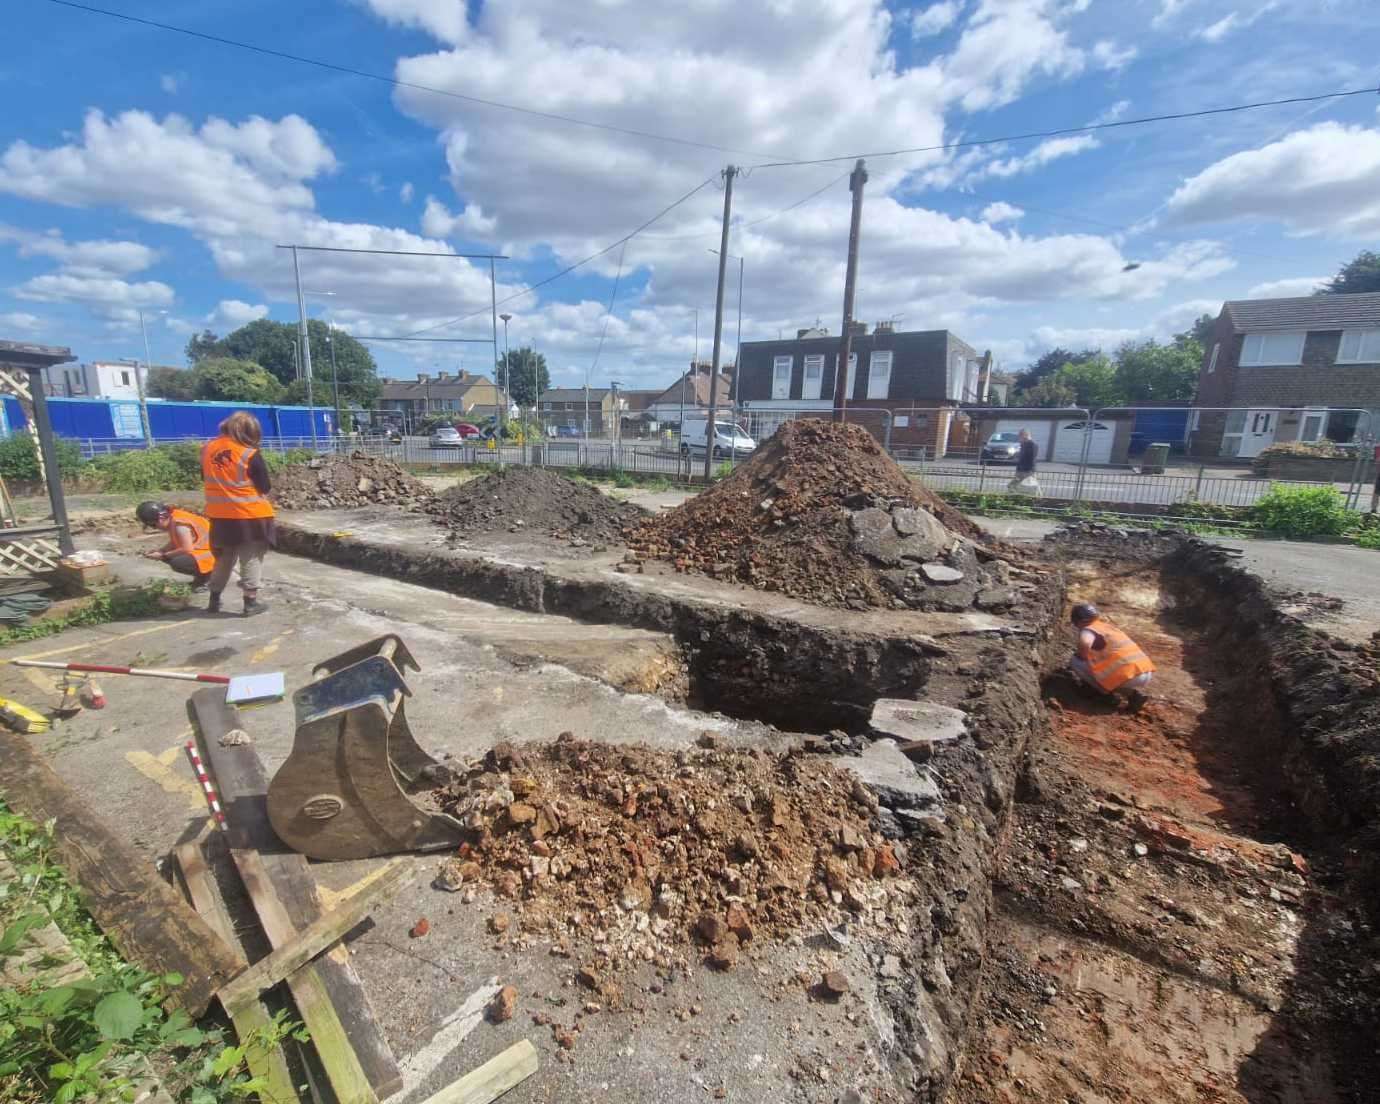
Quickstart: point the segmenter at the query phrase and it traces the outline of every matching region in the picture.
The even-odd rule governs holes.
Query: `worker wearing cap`
[[[162,548],[149,550],[144,553],[145,557],[163,561],[177,574],[192,576],[192,589],[204,587],[210,579],[215,565],[215,559],[210,540],[211,525],[208,519],[192,511],[158,502],[144,501],[136,507],[136,516],[145,527],[162,529],[168,533],[168,543]]]
[[[1124,632],[1103,618],[1095,606],[1089,603],[1078,603],[1072,608],[1071,621],[1078,635],[1077,649],[1069,664],[1077,677],[1103,694],[1128,697],[1132,711],[1138,711],[1148,699],[1144,691],[1152,679],[1155,667],[1143,650]]]
[[[268,471],[259,448],[263,432],[257,418],[245,411],[236,411],[219,425],[219,435],[203,447],[201,457],[207,516],[211,523],[211,543],[217,561],[209,586],[208,612],[220,613],[222,592],[228,584],[231,572],[238,563],[244,616],[256,614],[267,608],[258,600],[264,556],[275,541],[275,511],[268,497],[271,488]]]

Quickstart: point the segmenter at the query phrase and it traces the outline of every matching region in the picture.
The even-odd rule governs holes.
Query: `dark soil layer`
[[[1011,600],[1005,564],[994,554],[992,537],[907,477],[863,427],[808,419],[786,423],[743,465],[719,483],[675,509],[647,520],[628,537],[634,557],[667,560],[680,571],[707,574],[829,606],[936,609],[1005,608]]]
[[[282,509],[314,510],[380,504],[411,506],[422,504],[431,499],[432,493],[423,483],[392,461],[356,452],[348,456],[340,455],[316,458],[307,462],[290,466],[274,477],[271,498]]]
[[[513,466],[449,488],[431,501],[426,510],[450,528],[456,538],[463,539],[466,533],[514,532],[531,531],[544,533],[576,543],[603,545],[621,543],[625,530],[647,516],[642,508],[610,498],[593,486],[539,467]]]

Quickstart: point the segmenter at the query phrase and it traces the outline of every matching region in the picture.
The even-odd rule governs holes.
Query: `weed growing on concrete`
[[[184,1012],[165,1013],[161,1002],[184,981],[179,974],[150,974],[124,962],[81,905],[77,892],[53,861],[54,822],[40,826],[12,812],[0,801],[0,847],[15,869],[13,879],[0,885],[0,960],[15,958],[24,951],[27,933],[52,921],[88,969],[88,975],[50,985],[41,970],[0,989],[0,1099],[21,1103],[133,1099],[135,1087],[152,1065],[175,1100],[189,1104],[212,1104],[254,1096],[268,1086],[248,1073],[247,1049],[274,1047],[289,1037],[306,1039],[303,1028],[279,1013],[266,1028],[229,1047],[220,1028],[202,1030]]]
[[[184,597],[188,591],[184,584],[160,580],[137,588],[117,587],[97,592],[80,606],[58,616],[44,618],[0,632],[0,646],[40,639],[57,634],[70,628],[83,627],[152,616],[165,611],[165,599],[169,597]]]

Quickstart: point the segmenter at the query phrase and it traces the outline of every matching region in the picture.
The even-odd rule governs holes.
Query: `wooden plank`
[[[529,1040],[524,1039],[513,1045],[491,1060],[426,1100],[422,1104],[488,1104],[502,1096],[535,1072],[539,1065],[537,1051]]]
[[[394,863],[375,881],[360,891],[344,899],[336,909],[321,916],[221,989],[218,996],[223,1006],[232,1011],[243,1003],[255,1001],[261,992],[288,978],[309,961],[334,944],[366,918],[379,900],[395,893],[413,877],[405,864]]]
[[[280,1048],[245,1045],[253,1032],[270,1027],[270,1018],[260,1003],[255,1000],[236,1010],[227,1009],[239,1040],[245,1047],[245,1060],[252,1076],[263,1079],[267,1086],[262,1098],[272,1104],[293,1104],[299,1100],[285,1056]],[[206,865],[200,846],[192,841],[175,847],[174,854],[182,881],[194,907],[242,965],[247,965],[225,904]]]
[[[0,733],[0,792],[12,808],[38,823],[55,820],[56,858],[81,892],[87,909],[124,958],[153,973],[179,972],[185,980],[168,998],[168,1005],[199,1019],[215,993],[238,972],[238,961],[178,893],[158,876],[156,869],[113,832],[92,812],[91,803],[63,782],[23,735]]]
[[[306,858],[285,848],[271,828],[266,812],[267,775],[252,743],[222,747],[218,737],[234,728],[243,728],[238,712],[225,702],[225,687],[208,687],[191,695],[191,714],[198,731],[203,759],[212,770],[226,815],[228,841],[237,860],[246,852],[257,852],[273,899],[281,906],[289,929],[280,941],[284,941],[319,918],[323,910]],[[361,982],[342,947],[313,962],[308,972],[319,982],[346,1033],[373,1088],[382,1099],[402,1088],[402,1078],[396,1061],[378,1025]],[[277,943],[262,912],[259,916],[272,943]]]

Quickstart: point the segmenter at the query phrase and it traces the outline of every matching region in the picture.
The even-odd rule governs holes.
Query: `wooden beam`
[[[270,1018],[258,1001],[254,999],[238,1009],[227,1009],[241,1045],[245,1047],[245,1057],[251,1076],[264,1079],[267,1087],[261,1097],[272,1104],[295,1104],[299,1098],[282,1049],[248,1044],[253,1032],[270,1027]],[[247,963],[234,932],[229,914],[207,866],[200,846],[193,841],[176,846],[174,855],[182,881],[193,906],[242,965]]]
[[[360,891],[344,899],[338,908],[321,916],[221,989],[218,996],[223,1006],[232,1012],[241,1005],[254,1002],[261,992],[292,976],[298,969],[338,941],[367,917],[378,901],[395,893],[412,879],[413,874],[406,864],[396,861],[376,880]]]
[[[226,815],[228,843],[269,940],[275,947],[288,941],[322,915],[323,909],[308,864],[302,855],[286,850],[268,823],[266,805],[268,777],[252,743],[221,747],[220,735],[243,726],[236,710],[225,702],[225,687],[208,687],[191,695],[190,713],[198,731],[203,760],[211,767]],[[374,1091],[383,1098],[402,1088],[401,1072],[376,1020],[362,984],[343,948],[338,948],[300,971],[291,987],[300,1012],[304,999],[338,1019]],[[311,993],[300,997],[298,990],[310,988]]]
[[[57,860],[81,891],[85,905],[99,926],[125,958],[151,973],[180,973],[185,981],[168,997],[169,1008],[180,1008],[196,1019],[204,1014],[214,994],[238,972],[238,962],[215,934],[174,889],[159,877],[156,869],[92,812],[92,803],[66,784],[22,735],[0,733],[0,792],[13,809],[40,824],[54,819]]]
[[[486,1063],[426,1100],[422,1104],[488,1104],[502,1096],[535,1072],[539,1064],[537,1051],[529,1040],[523,1039]]]

